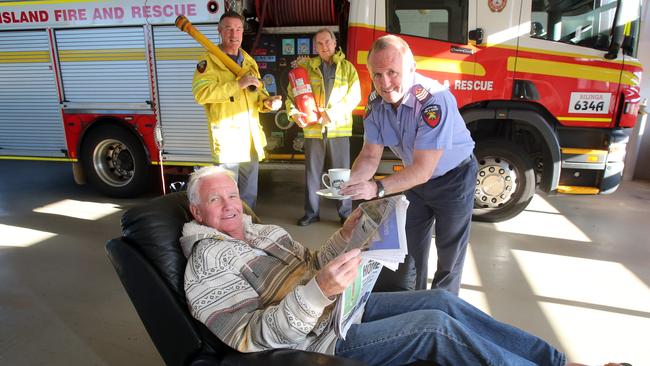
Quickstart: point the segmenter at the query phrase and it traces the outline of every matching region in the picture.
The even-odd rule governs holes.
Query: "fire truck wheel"
[[[108,196],[124,198],[136,196],[144,192],[150,182],[151,170],[147,161],[142,145],[136,136],[125,128],[114,125],[103,125],[91,130],[85,138],[81,150],[81,161],[89,183],[97,190]]]
[[[522,148],[510,141],[502,140],[491,140],[476,143],[475,154],[479,164],[477,176],[477,185],[475,191],[475,202],[473,214],[473,219],[477,221],[492,222],[498,222],[514,217],[524,210],[533,198],[535,191],[535,174],[532,160]]]

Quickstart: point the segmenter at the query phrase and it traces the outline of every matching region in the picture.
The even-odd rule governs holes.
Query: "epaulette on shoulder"
[[[372,91],[368,97],[368,100],[367,104],[369,104],[377,100],[377,96],[378,96],[376,91]]]
[[[427,89],[421,85],[417,84],[412,87],[411,91],[412,93],[420,103],[423,103],[427,101],[431,96],[431,95]]]

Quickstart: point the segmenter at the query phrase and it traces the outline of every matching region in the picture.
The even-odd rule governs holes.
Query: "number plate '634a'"
[[[573,92],[571,95],[568,113],[608,114],[609,110],[611,97],[611,93],[591,93]]]

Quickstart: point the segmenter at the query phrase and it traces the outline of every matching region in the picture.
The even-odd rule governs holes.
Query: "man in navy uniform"
[[[386,290],[426,289],[429,250],[435,221],[435,240],[438,256],[437,269],[432,282],[432,288],[443,288],[455,294],[459,292],[463,265],[469,237],[477,169],[477,163],[473,153],[474,143],[458,110],[455,98],[443,85],[415,72],[416,67],[413,55],[407,43],[397,36],[389,35],[375,40],[368,55],[368,68],[375,90],[370,96],[364,120],[364,146],[353,165],[350,181],[340,193],[358,199],[370,199],[404,191],[410,203],[407,213],[406,228],[409,256],[396,272],[383,271],[380,280]],[[372,180],[386,145],[403,161],[404,169],[381,180]],[[410,278],[408,269],[414,266],[416,271],[415,284]]]

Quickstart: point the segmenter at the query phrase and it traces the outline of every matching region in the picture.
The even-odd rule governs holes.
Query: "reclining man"
[[[335,298],[353,281],[361,261],[358,249],[342,253],[361,214],[358,209],[353,212],[343,226],[328,239],[318,251],[309,250],[296,241],[283,229],[274,225],[252,224],[250,216],[244,214],[236,183],[230,174],[219,166],[201,168],[190,176],[188,187],[190,210],[195,220],[184,225],[181,246],[188,259],[185,275],[185,290],[192,315],[205,324],[218,338],[231,347],[244,353],[281,348],[301,349],[360,360],[370,365],[399,365],[421,360],[431,360],[440,365],[498,364],[503,365],[566,365],[565,355],[541,339],[509,325],[501,323],[444,289],[371,294],[361,322],[350,327],[345,340],[339,339],[330,325]]]

